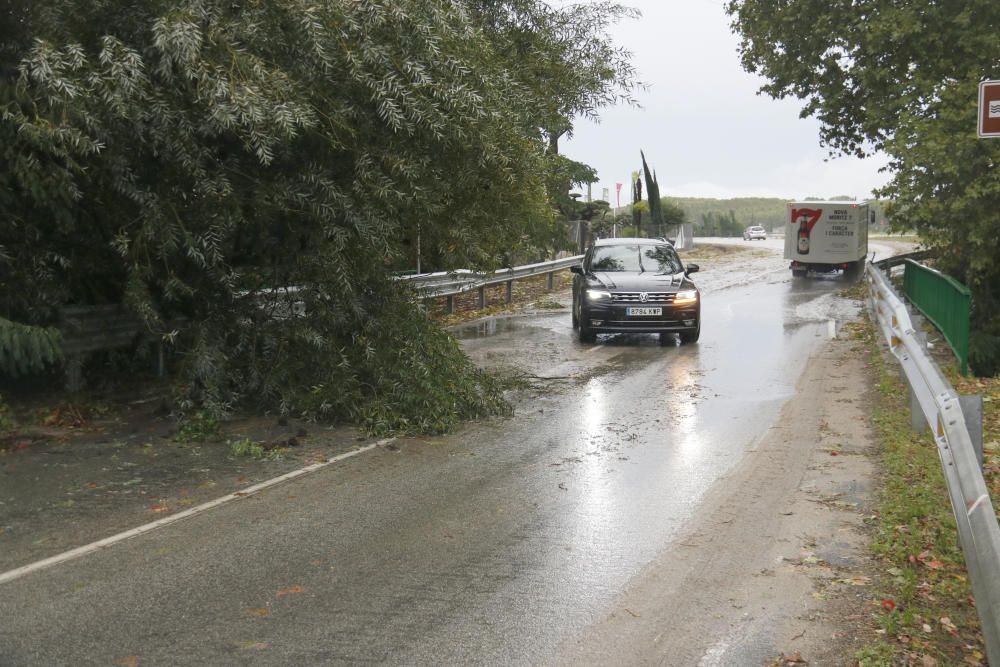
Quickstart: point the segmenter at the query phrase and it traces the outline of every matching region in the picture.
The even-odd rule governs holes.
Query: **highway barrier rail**
[[[907,259],[905,263],[903,287],[908,300],[920,310],[941,332],[955,353],[960,363],[962,375],[968,375],[968,367],[971,299],[971,293],[968,288],[952,278],[911,259]]]
[[[484,308],[486,304],[485,289],[495,285],[506,284],[506,302],[510,303],[512,299],[512,287],[515,280],[547,274],[549,290],[553,288],[555,273],[582,262],[582,254],[560,259],[498,270],[491,272],[477,272],[465,269],[445,272],[400,276],[396,279],[411,284],[420,297],[427,299],[443,297],[447,298],[447,313],[454,313],[454,296],[473,290],[478,290],[479,308]]]
[[[912,323],[905,304],[896,294],[888,279],[879,266],[869,264],[866,271],[870,295],[870,305],[890,349],[901,365],[915,399],[934,437],[942,465],[979,616],[989,664],[1000,665],[1000,529],[962,409],[960,398],[929,355]]]
[[[67,389],[77,391],[83,387],[82,360],[86,353],[130,345],[140,338],[149,338],[141,322],[120,303],[107,306],[80,306],[64,308],[60,328],[63,334],[64,353],[67,357]],[[555,272],[566,269],[581,262],[582,254],[550,261],[480,273],[464,269],[446,272],[396,276],[398,280],[410,284],[421,298],[447,297],[448,301],[448,313],[454,312],[454,296],[475,289],[479,289],[479,308],[485,307],[485,288],[506,282],[507,288],[506,301],[512,302],[512,281],[538,275],[548,274],[548,288],[553,289]],[[272,317],[280,319],[301,316],[305,311],[305,304],[299,296],[302,287],[294,286],[241,291],[238,298],[251,298]],[[158,374],[163,375],[164,357],[162,341],[157,341]]]

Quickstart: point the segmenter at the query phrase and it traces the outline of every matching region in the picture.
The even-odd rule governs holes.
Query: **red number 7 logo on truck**
[[[799,222],[799,218],[806,218],[805,223],[807,233],[811,231],[821,217],[823,210],[821,209],[807,209],[792,209],[791,214],[791,224],[795,225]]]

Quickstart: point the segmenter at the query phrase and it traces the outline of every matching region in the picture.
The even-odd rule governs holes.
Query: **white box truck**
[[[868,231],[871,212],[867,202],[845,201],[806,201],[788,203],[785,229],[784,258],[792,261],[790,267],[794,277],[805,277],[810,271],[826,273],[837,271],[852,273],[862,269],[868,250]]]

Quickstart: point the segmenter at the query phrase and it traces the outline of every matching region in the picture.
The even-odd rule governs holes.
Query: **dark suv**
[[[668,334],[677,333],[682,343],[691,343],[698,340],[700,333],[700,293],[688,276],[699,269],[698,265],[690,264],[685,268],[672,245],[668,241],[652,239],[619,238],[598,240],[588,248],[581,265],[570,267],[574,275],[572,320],[582,342],[594,342],[597,333],[659,333],[662,343]]]

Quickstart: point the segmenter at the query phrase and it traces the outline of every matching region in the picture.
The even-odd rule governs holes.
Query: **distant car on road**
[[[672,244],[662,239],[615,238],[597,240],[587,249],[582,264],[574,266],[572,322],[581,342],[594,342],[598,333],[659,333],[661,343],[671,334],[677,333],[682,343],[695,343],[700,337],[700,292],[688,276],[700,269],[696,264],[683,265]]]
[[[743,239],[748,241],[757,239],[766,241],[767,235],[766,231],[762,226],[756,225],[754,226],[750,226],[745,229],[743,233]]]

